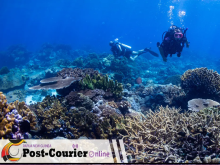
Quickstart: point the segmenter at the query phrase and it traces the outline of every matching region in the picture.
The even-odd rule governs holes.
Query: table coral
[[[220,104],[217,102],[210,99],[193,99],[189,101],[188,102],[188,110],[190,111],[199,112],[199,111],[204,109],[205,108],[215,107],[220,106]]]

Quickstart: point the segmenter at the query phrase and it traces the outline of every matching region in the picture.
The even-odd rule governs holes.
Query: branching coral
[[[180,114],[178,109],[171,108],[165,107],[167,108],[160,107],[159,111],[154,112],[150,111],[147,115],[147,117],[142,116],[130,118],[126,118],[123,123],[118,123],[124,132],[121,135],[125,142],[128,155],[130,155],[130,162],[153,163],[170,163],[185,162],[186,160],[189,162],[198,161],[197,155],[199,156],[199,160],[205,162],[206,158],[205,156],[211,156],[212,154],[212,159],[217,158],[219,155],[219,121],[211,121],[207,118],[200,116],[195,113],[184,113]]]

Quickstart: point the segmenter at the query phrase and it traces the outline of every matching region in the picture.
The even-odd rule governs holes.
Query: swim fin
[[[147,51],[152,55],[156,57],[160,57],[159,56],[156,52],[152,51],[148,48],[145,48],[145,51]]]

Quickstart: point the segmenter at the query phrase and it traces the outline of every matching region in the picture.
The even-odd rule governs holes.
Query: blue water
[[[161,40],[162,33],[167,30],[172,23],[181,27],[188,27],[187,37],[190,42],[190,49],[183,51],[183,56],[187,56],[187,51],[196,54],[199,58],[205,56],[213,57],[219,60],[220,17],[220,1],[218,0],[137,0],[45,0],[1,0],[0,5],[0,51],[6,50],[10,46],[14,44],[24,44],[28,50],[33,51],[39,50],[41,45],[46,42],[51,43],[67,44],[72,46],[72,49],[91,49],[96,52],[106,52],[110,53],[109,41],[119,37],[121,42],[131,45],[134,50],[149,47],[159,53],[156,47],[156,43]]]

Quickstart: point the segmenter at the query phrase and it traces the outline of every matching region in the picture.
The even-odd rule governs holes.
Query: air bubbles
[[[186,13],[185,11],[179,11],[178,14],[180,21],[180,22],[184,28],[183,21],[184,23],[184,21],[183,17],[187,14]]]
[[[172,26],[173,24],[173,20],[172,22],[173,16],[173,14],[174,6],[169,6],[168,16],[171,21],[170,22]]]
[[[161,5],[162,5],[161,0],[159,0],[158,6],[160,11]]]
[[[186,12],[184,11],[179,11],[178,16],[181,17],[185,16]]]

